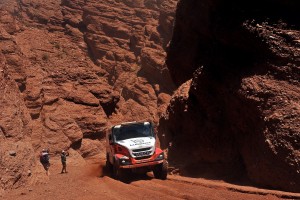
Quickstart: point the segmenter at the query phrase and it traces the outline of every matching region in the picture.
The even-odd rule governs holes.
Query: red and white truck
[[[161,149],[156,147],[156,141],[155,134],[153,128],[152,123],[148,122],[128,122],[113,126],[106,136],[106,159],[107,157],[106,163],[107,167],[111,170],[112,176],[116,179],[121,179],[124,174],[129,171],[136,172],[140,172],[145,173],[149,171],[153,171],[154,177],[163,180],[167,178],[167,173],[168,163],[165,158],[164,153]]]

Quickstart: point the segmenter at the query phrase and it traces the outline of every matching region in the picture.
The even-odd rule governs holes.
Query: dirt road
[[[266,190],[251,187],[239,186],[226,183],[219,181],[214,181],[202,179],[197,179],[182,177],[174,175],[170,175],[166,181],[154,179],[151,173],[143,176],[139,175],[132,177],[129,183],[124,183],[113,179],[106,175],[102,172],[104,160],[100,163],[89,161],[84,165],[75,166],[75,165],[68,166],[68,173],[60,174],[61,166],[59,159],[52,161],[51,172],[49,179],[46,184],[40,184],[20,189],[15,190],[5,194],[4,199],[9,200],[17,199],[28,200],[38,199],[61,200],[65,199],[80,200],[109,199],[171,199],[187,199],[191,200],[198,199],[250,199],[254,200],[265,199],[273,200],[286,198],[291,199],[300,199],[300,194],[288,193],[278,191]]]

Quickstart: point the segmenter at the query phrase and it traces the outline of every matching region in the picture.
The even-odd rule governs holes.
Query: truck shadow
[[[129,184],[136,181],[147,180],[151,180],[154,178],[150,176],[149,177],[148,173],[139,174],[137,173],[129,173],[128,175],[123,178],[123,180],[120,180],[124,183]]]
[[[118,179],[114,178],[111,170],[105,166],[102,166],[102,172],[100,176],[101,177],[102,177],[106,176],[112,178],[116,180],[118,180],[126,184],[129,184],[136,181],[145,180],[152,180],[153,178],[152,174],[151,172],[145,173],[136,173],[129,171],[124,171],[120,177]]]

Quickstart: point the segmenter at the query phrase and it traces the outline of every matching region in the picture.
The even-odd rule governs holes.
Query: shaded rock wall
[[[222,178],[227,180],[241,176],[245,173],[256,184],[267,187],[299,192],[300,178],[299,136],[300,112],[299,100],[300,60],[299,41],[300,37],[299,24],[299,16],[296,11],[299,6],[298,1],[267,1],[263,3],[255,1],[247,2],[243,5],[239,3],[218,0],[212,1],[189,1],[181,0],[178,4],[174,34],[169,47],[167,57],[167,64],[174,81],[180,87],[173,97],[165,115],[160,121],[160,136],[162,143],[168,150],[168,156],[171,164],[180,168],[182,174],[191,176],[214,177]]]

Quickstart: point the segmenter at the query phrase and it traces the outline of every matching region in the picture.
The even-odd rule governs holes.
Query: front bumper
[[[136,168],[150,166],[157,165],[163,162],[163,160],[159,160],[161,161],[154,161],[141,163],[137,163],[128,165],[121,165],[118,167],[123,168],[128,168],[126,169]]]
[[[115,158],[117,162],[119,168],[135,168],[151,166],[157,165],[163,163],[164,159],[164,154],[162,150],[158,148],[157,147],[155,153],[151,156],[147,158],[139,158],[139,159],[131,157],[128,157],[121,154],[116,154],[116,156]]]

